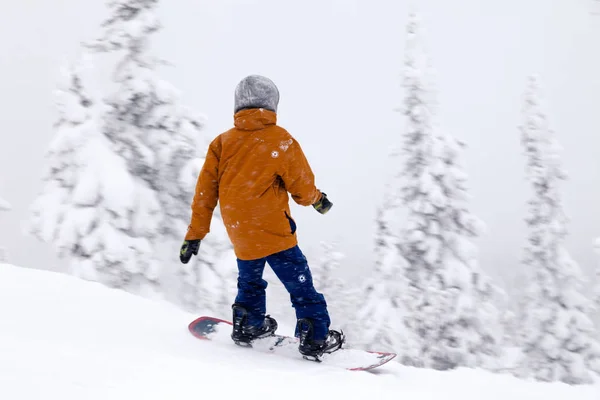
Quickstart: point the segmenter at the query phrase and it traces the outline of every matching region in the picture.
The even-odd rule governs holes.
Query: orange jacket
[[[286,130],[276,125],[276,114],[271,111],[253,108],[240,111],[234,115],[235,127],[214,139],[210,145],[203,167],[199,175],[192,205],[192,217],[185,240],[203,239],[209,231],[213,211],[219,201],[223,220],[237,257],[243,260],[258,259],[293,247],[297,244],[296,225],[290,213],[288,191],[297,204],[308,206],[320,200],[322,194],[315,186],[313,173],[299,144]]]

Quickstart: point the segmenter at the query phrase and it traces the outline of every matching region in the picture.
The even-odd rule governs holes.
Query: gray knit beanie
[[[234,112],[236,113],[243,109],[254,108],[263,108],[277,113],[277,109],[279,100],[279,92],[277,86],[268,78],[258,75],[250,75],[243,79],[237,86],[235,92],[235,103]]]

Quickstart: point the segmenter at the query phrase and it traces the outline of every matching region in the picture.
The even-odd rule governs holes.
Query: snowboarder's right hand
[[[193,255],[197,255],[200,245],[201,240],[196,239],[194,240],[185,240],[181,246],[180,255],[180,261],[185,264],[187,264]]]
[[[322,196],[320,200],[313,204],[313,206],[318,212],[322,214],[326,214],[331,208],[333,205],[328,199],[326,194],[322,192]]]

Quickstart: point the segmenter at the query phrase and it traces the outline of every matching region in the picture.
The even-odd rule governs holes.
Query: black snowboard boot
[[[314,330],[312,320],[306,318],[298,320],[296,330],[299,335],[300,342],[299,345],[299,352],[307,359],[315,361],[318,361],[321,356],[326,353],[331,353],[341,348],[345,340],[343,333],[333,330],[329,330],[325,340],[314,340],[313,337]]]
[[[233,304],[232,308],[233,320],[233,331],[231,335],[232,340],[237,344],[243,346],[250,346],[253,340],[266,337],[274,334],[278,326],[276,320],[268,315],[266,315],[263,324],[260,326],[252,326],[247,324],[247,312],[245,308],[237,304]]]

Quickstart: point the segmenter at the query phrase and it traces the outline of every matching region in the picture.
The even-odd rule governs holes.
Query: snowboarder
[[[304,206],[312,205],[321,215],[326,213],[333,207],[326,195],[316,188],[313,173],[299,144],[287,131],[276,124],[279,90],[271,80],[263,76],[251,75],[242,80],[235,89],[234,127],[216,137],[210,144],[203,167],[199,175],[193,200],[191,221],[180,252],[180,262],[187,263],[193,255],[197,255],[201,241],[209,231],[213,211],[219,201],[224,223],[236,255],[239,273],[237,282],[238,292],[232,307],[233,331],[231,337],[239,345],[249,345],[254,339],[274,334],[277,328],[275,319],[266,314],[266,282],[262,277],[267,262],[288,291],[297,316],[296,336],[300,338],[299,350],[304,356],[317,357],[325,352],[335,351],[342,346],[343,338],[339,332],[329,329],[330,321],[325,297],[316,291],[307,260],[298,246],[295,222],[290,213],[288,191],[297,204]]]

